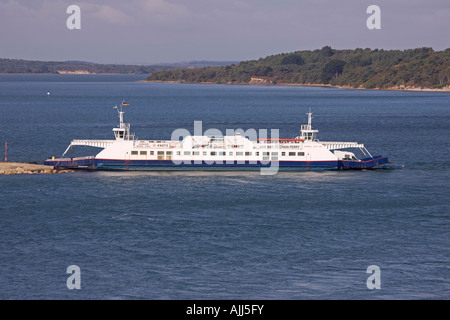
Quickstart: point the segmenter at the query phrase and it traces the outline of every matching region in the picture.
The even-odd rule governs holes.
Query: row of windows
[[[148,151],[137,151],[133,150],[135,151],[131,151],[131,155],[142,155],[146,156]],[[214,156],[218,155],[221,156],[225,156],[227,152],[221,152],[211,151],[209,155]],[[304,156],[304,152],[288,152],[288,156]],[[197,151],[193,151],[192,154],[194,156],[199,156],[201,152]],[[164,151],[157,151],[157,156],[164,156]],[[184,151],[183,155],[189,156],[191,155],[191,151]],[[244,152],[236,152],[236,156],[244,156]],[[172,156],[172,151],[166,151],[166,156]],[[268,152],[262,152],[262,156],[268,156],[271,154]],[[245,152],[245,156],[252,156],[252,152]],[[278,152],[272,152],[271,155],[274,156],[278,156]],[[149,155],[154,155],[154,151],[149,151]],[[255,156],[260,156],[260,152],[255,152]],[[281,152],[281,156],[286,156],[286,152]],[[207,155],[207,151],[203,151],[203,155],[205,156]],[[177,151],[177,155],[181,155],[181,151]],[[233,152],[229,152],[229,156],[233,156]]]
[[[147,155],[147,151],[131,151],[131,155]],[[159,151],[158,150],[157,155],[164,155],[164,151]],[[167,150],[166,155],[172,155],[172,151],[168,151]],[[149,155],[154,155],[154,151],[149,151]]]

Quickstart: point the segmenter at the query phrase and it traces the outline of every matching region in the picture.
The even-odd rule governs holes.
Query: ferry
[[[112,129],[115,140],[72,140],[61,158],[52,157],[44,161],[45,165],[66,169],[118,170],[259,170],[264,171],[268,174],[273,174],[280,170],[336,170],[355,169],[360,170],[377,168],[388,162],[388,158],[383,156],[372,156],[363,144],[355,142],[321,141],[317,139],[318,130],[312,128],[312,112],[307,113],[308,123],[300,126],[300,135],[290,139],[266,138],[252,139],[238,131],[231,135],[194,135],[186,134],[182,139],[174,140],[172,134],[172,140],[138,140],[130,130],[130,124],[124,122],[124,112],[122,106],[127,104],[122,103],[119,107],[113,107],[118,111],[119,121],[119,126]],[[102,149],[98,154],[86,157],[64,157],[73,146],[88,146]],[[361,159],[348,149],[358,149],[363,156]]]

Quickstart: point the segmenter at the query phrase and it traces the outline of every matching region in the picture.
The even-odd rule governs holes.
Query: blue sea
[[[279,129],[281,138],[292,138],[299,134],[300,125],[306,123],[309,110],[313,113],[313,127],[319,130],[318,139],[325,141],[356,141],[364,144],[373,155],[386,155],[392,162],[388,169],[361,171],[284,172],[269,176],[254,172],[80,172],[45,175],[0,175],[0,299],[81,299],[216,300],[405,299],[450,299],[450,93],[361,90],[290,86],[247,86],[153,83],[141,82],[143,75],[0,75],[0,157],[3,161],[5,140],[8,145],[8,161],[34,162],[41,163],[49,156],[61,156],[72,139],[113,139],[112,128],[118,125],[118,116],[113,107],[125,100],[131,105],[125,111],[125,120],[139,139],[169,139],[176,128],[194,129],[194,121],[202,121],[203,129]],[[98,149],[79,147],[76,151],[83,155],[96,154]],[[70,266],[78,266],[78,272],[67,271]],[[69,283],[81,285],[71,290]]]

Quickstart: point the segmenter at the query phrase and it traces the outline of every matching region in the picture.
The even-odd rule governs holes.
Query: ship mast
[[[119,112],[119,110],[118,109],[119,117],[119,128],[124,128],[123,116],[124,112],[122,109],[122,105]]]

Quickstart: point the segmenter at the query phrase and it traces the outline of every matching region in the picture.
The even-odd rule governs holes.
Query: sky
[[[382,49],[406,49],[431,46],[436,52],[450,47],[450,0],[237,0],[86,0],[82,1],[66,0],[0,0],[0,58],[54,61],[78,60],[98,63],[149,64],[183,62],[197,60],[222,61],[239,61],[257,59],[270,55],[305,50],[315,50],[327,45],[335,49],[375,48]],[[369,5],[377,5],[380,9],[380,29],[369,29],[365,23],[372,14],[366,12]],[[66,22],[72,14],[66,12],[69,5],[77,5],[80,9],[80,29],[69,29]]]

